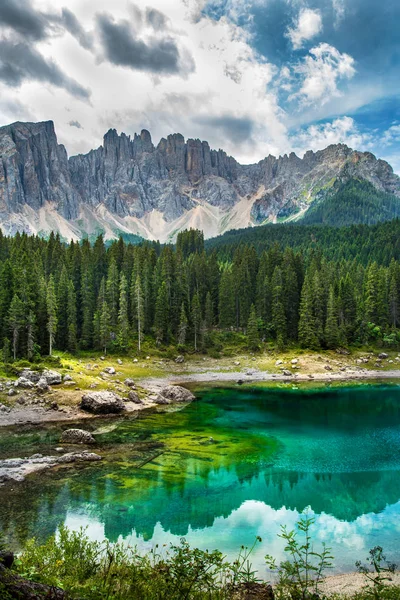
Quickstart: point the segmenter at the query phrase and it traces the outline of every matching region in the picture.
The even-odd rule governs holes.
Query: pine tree
[[[112,259],[109,266],[108,271],[106,283],[106,299],[110,314],[110,323],[113,331],[115,331],[117,327],[118,317],[118,302],[120,290],[119,276],[116,261]]]
[[[32,310],[28,314],[26,319],[27,337],[27,356],[28,360],[32,360],[34,358],[35,350],[35,329],[36,319],[35,315]]]
[[[339,330],[337,310],[333,286],[330,287],[327,308],[327,315],[325,327],[325,340],[326,344],[329,349],[334,349],[338,347],[339,341]]]
[[[272,293],[272,326],[275,332],[276,337],[277,347],[281,350],[284,348],[287,336],[287,327],[285,311],[285,301],[283,293],[283,281],[281,267],[276,267],[274,271],[271,283]]]
[[[155,309],[154,326],[156,338],[157,343],[160,344],[162,342],[167,342],[169,338],[169,309],[167,287],[164,281],[161,285],[158,292]]]
[[[99,313],[99,338],[100,344],[103,349],[105,354],[107,353],[107,348],[111,339],[111,317],[108,305],[106,301],[102,302],[101,310]]]
[[[140,275],[138,274],[135,280],[132,291],[132,295],[133,311],[134,319],[136,323],[138,335],[138,351],[141,352],[142,333],[144,328],[145,316],[144,301],[143,292]]]
[[[212,299],[211,294],[210,292],[207,292],[205,306],[205,316],[204,318],[206,331],[208,332],[213,328],[214,322],[214,311]]]
[[[259,345],[260,341],[258,327],[258,323],[254,304],[252,304],[250,309],[250,313],[247,325],[247,335],[248,345],[250,349],[254,351],[259,350]]]
[[[55,289],[54,278],[51,274],[49,280],[47,287],[47,294],[46,298],[47,310],[47,329],[49,336],[49,354],[51,357],[57,329],[57,305]]]
[[[201,307],[199,297],[197,293],[195,293],[192,299],[191,308],[191,315],[193,327],[194,337],[194,344],[195,352],[197,352],[198,346],[198,338],[202,322],[202,318]]]
[[[181,308],[179,327],[178,334],[178,343],[181,347],[185,345],[188,326],[188,321],[184,304],[183,302]]]
[[[77,348],[77,318],[76,299],[76,295],[73,282],[70,280],[68,287],[67,317],[67,347],[70,352],[74,353]]]
[[[18,345],[20,333],[24,323],[24,307],[22,302],[18,296],[14,295],[12,299],[10,307],[8,313],[8,320],[9,328],[11,332],[12,336],[12,346],[13,356],[14,360],[16,360],[18,349]]]
[[[306,277],[302,289],[299,316],[299,322],[298,337],[300,345],[304,348],[317,349],[320,347],[319,340],[315,324],[315,320],[313,312],[313,289],[309,277]]]
[[[219,325],[223,330],[235,326],[235,297],[232,273],[226,268],[222,273],[219,288]]]
[[[118,317],[118,344],[120,348],[126,350],[128,346],[129,342],[129,324],[128,311],[127,282],[126,278],[124,274],[122,274],[120,280],[119,310]]]

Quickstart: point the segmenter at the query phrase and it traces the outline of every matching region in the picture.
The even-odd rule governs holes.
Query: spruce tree
[[[247,337],[249,349],[254,351],[259,350],[260,338],[259,339],[258,323],[254,304],[252,304],[250,309],[250,313],[247,325]]]
[[[180,319],[178,333],[178,343],[180,346],[184,346],[186,341],[187,332],[188,326],[188,320],[186,314],[185,306],[184,303],[182,303],[180,315]]]
[[[47,310],[47,329],[49,336],[49,355],[52,356],[52,352],[56,334],[57,330],[57,303],[55,289],[54,278],[51,274],[47,286],[47,294],[46,298]]]
[[[27,337],[27,357],[30,361],[34,358],[35,350],[35,330],[36,318],[34,312],[31,310],[28,314],[26,319]]]
[[[77,349],[77,318],[76,299],[76,295],[73,282],[70,280],[68,287],[67,317],[67,347],[70,352],[74,353]]]
[[[199,297],[197,293],[195,293],[192,299],[191,308],[191,316],[193,328],[194,338],[194,346],[196,353],[198,348],[198,339],[201,327],[202,322],[202,318],[201,307]]]
[[[10,307],[8,313],[8,321],[9,329],[12,335],[12,346],[13,356],[14,360],[16,360],[18,349],[18,345],[20,333],[24,323],[24,307],[22,302],[19,297],[15,294],[12,299]]]
[[[161,286],[158,291],[155,309],[154,326],[156,338],[157,343],[167,342],[169,338],[169,312],[168,295],[166,283],[162,282]]]
[[[306,277],[302,289],[299,313],[299,322],[298,337],[300,345],[304,348],[315,349],[319,348],[320,344],[316,328],[315,319],[313,312],[313,287],[309,277]]]
[[[287,337],[287,325],[285,311],[285,300],[283,292],[283,281],[281,267],[276,267],[274,271],[271,283],[272,295],[272,321],[271,323],[275,333],[277,346],[279,350],[283,349],[285,345]]]
[[[333,286],[330,287],[327,308],[327,315],[325,327],[325,340],[326,344],[329,349],[334,349],[338,347],[339,341],[339,328],[337,310],[334,291]]]
[[[126,350],[128,346],[129,342],[129,324],[128,309],[127,282],[126,278],[124,274],[122,274],[120,280],[119,310],[118,317],[118,344],[121,349]]]
[[[138,274],[135,280],[132,291],[133,317],[136,324],[138,335],[138,351],[141,352],[141,345],[143,333],[145,318],[145,312],[143,292],[140,275]]]

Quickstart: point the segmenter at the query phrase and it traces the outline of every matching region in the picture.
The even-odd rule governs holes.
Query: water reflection
[[[122,419],[111,431],[96,424],[100,447],[107,452],[105,462],[57,472],[46,472],[8,490],[0,490],[0,524],[16,547],[33,534],[44,540],[62,521],[73,527],[87,525],[94,538],[123,539],[147,549],[154,543],[167,543],[185,536],[191,544],[204,548],[219,548],[233,557],[242,544],[251,544],[257,534],[263,538],[263,545],[255,556],[257,567],[262,567],[264,553],[281,555],[283,543],[276,537],[281,524],[293,526],[302,510],[310,505],[316,516],[315,537],[333,547],[338,571],[353,569],[356,558],[363,559],[369,548],[379,543],[392,560],[399,560],[400,500],[400,389],[394,387],[313,392],[276,390],[209,389],[201,391],[201,401],[180,412],[167,415],[153,414],[137,420]],[[143,465],[143,456],[135,450],[137,440],[164,442],[166,447],[154,453],[154,459]],[[59,434],[55,429],[53,439],[47,429],[43,434],[50,445]]]

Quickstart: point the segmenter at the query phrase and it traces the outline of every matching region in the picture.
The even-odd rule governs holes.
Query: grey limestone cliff
[[[78,225],[82,211],[88,210],[106,220],[116,219],[129,230],[133,223],[126,218],[135,218],[140,233],[140,222],[154,211],[160,214],[166,224],[181,220],[199,207],[208,206],[219,211],[217,215],[227,215],[226,226],[248,226],[246,219],[256,224],[281,217],[285,218],[307,208],[314,199],[322,197],[336,181],[345,181],[353,177],[367,180],[380,190],[400,196],[400,180],[387,162],[375,158],[371,153],[354,151],[342,144],[330,146],[319,152],[308,151],[301,159],[293,153],[276,158],[270,155],[256,164],[242,165],[221,150],[212,150],[207,142],[190,139],[186,141],[181,134],[174,134],[164,138],[155,146],[148,131],[144,130],[133,138],[110,129],[104,137],[103,145],[87,154],[68,157],[64,146],[58,144],[52,121],[38,123],[15,123],[0,128],[0,222],[5,229],[12,230],[11,223],[17,222],[14,228],[29,229],[27,206],[36,212],[43,208],[53,213],[53,227],[57,227],[57,215],[72,225],[76,236],[85,233],[85,223]],[[230,221],[230,217],[241,200],[250,203],[248,214]],[[21,212],[26,216],[16,219]]]

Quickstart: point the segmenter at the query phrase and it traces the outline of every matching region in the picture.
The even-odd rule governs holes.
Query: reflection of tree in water
[[[316,425],[316,431],[325,426],[353,438],[352,429],[363,430],[376,421],[377,427],[393,427],[398,423],[400,410],[399,391],[390,389],[382,398],[381,390],[365,389],[362,395],[356,390],[325,391],[318,403],[317,395],[259,391],[234,393],[230,390],[219,390],[215,397],[229,402],[229,411],[206,401],[172,415],[155,415],[135,421],[122,420],[112,432],[97,435],[100,446],[107,459],[100,463],[45,472],[30,478],[23,483],[0,489],[0,526],[17,544],[34,535],[43,540],[65,520],[68,511],[94,517],[104,524],[106,536],[111,540],[128,536],[134,530],[146,540],[151,539],[157,523],[175,535],[186,535],[189,527],[199,529],[212,526],[216,517],[227,517],[249,499],[261,501],[277,510],[283,507],[300,511],[310,504],[317,514],[324,512],[342,520],[351,521],[368,512],[380,513],[387,505],[395,504],[400,499],[400,479],[394,471],[315,473],[280,468],[274,458],[280,455],[280,444],[268,435],[275,424],[274,432],[279,440],[280,423],[293,423],[300,428]],[[378,449],[374,442],[365,449],[364,462]],[[138,439],[142,445],[138,450]]]

